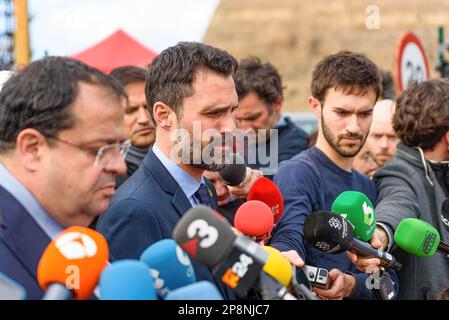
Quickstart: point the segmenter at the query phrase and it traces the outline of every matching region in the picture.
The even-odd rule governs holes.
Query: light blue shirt
[[[281,114],[280,118],[275,127],[275,128],[279,128],[282,127],[287,126],[286,117],[284,114]]]
[[[172,176],[181,188],[187,197],[190,203],[195,206],[201,203],[194,195],[198,190],[200,186],[205,184],[203,177],[198,181],[180,167],[172,160],[168,157],[154,144],[153,147],[153,151],[156,156]]]
[[[0,185],[12,195],[27,211],[35,221],[47,235],[50,239],[54,239],[64,228],[54,219],[46,211],[32,194],[32,193],[23,186],[1,163],[0,166]]]

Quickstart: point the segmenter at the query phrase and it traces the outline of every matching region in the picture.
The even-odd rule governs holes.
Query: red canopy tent
[[[97,68],[104,72],[108,73],[114,68],[127,65],[144,66],[149,64],[157,54],[157,53],[147,48],[140,43],[125,32],[119,29],[111,35],[98,43],[79,53],[71,56],[73,58],[81,61],[89,65]]]

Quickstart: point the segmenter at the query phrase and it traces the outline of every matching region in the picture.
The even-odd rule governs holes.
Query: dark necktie
[[[209,196],[209,192],[205,184],[201,184],[198,190],[194,194],[197,200],[199,200],[200,203],[205,205],[207,206],[211,206],[210,198]]]

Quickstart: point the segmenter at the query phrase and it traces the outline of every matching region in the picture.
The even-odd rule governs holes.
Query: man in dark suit
[[[193,206],[200,204],[205,204],[217,209],[217,200],[213,186],[203,175],[204,170],[217,171],[225,166],[223,157],[230,149],[221,143],[211,152],[207,152],[211,138],[220,138],[235,131],[233,111],[239,105],[232,75],[237,67],[237,61],[225,51],[204,44],[189,42],[184,42],[164,50],[150,65],[147,73],[146,94],[150,113],[156,126],[156,142],[143,161],[141,167],[121,186],[108,211],[98,222],[97,229],[105,235],[112,254],[116,259],[129,258],[138,258],[147,247],[159,240],[172,237],[173,229],[185,212]],[[210,281],[219,288],[225,299],[233,299],[232,293],[222,285],[220,279],[215,279],[208,268],[193,262],[197,279]],[[254,182],[250,177],[248,183]]]
[[[23,70],[16,73],[4,86],[0,96],[0,271],[19,283],[25,288],[28,299],[40,299],[44,295],[37,281],[37,267],[41,256],[46,247],[64,228],[75,225],[88,226],[96,216],[104,212],[109,205],[109,200],[114,193],[116,176],[127,171],[123,157],[129,143],[121,143],[124,139],[123,123],[124,93],[119,83],[114,79],[80,62],[67,58],[49,57],[32,63]]]

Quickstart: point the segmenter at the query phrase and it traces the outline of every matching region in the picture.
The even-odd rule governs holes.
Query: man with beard
[[[319,122],[319,130],[316,146],[282,163],[274,179],[282,194],[284,201],[284,212],[275,230],[270,245],[282,251],[291,262],[298,266],[305,264],[328,269],[332,287],[327,290],[315,288],[315,292],[324,299],[374,299],[374,293],[365,286],[369,274],[360,272],[351,262],[346,254],[326,254],[314,248],[304,240],[303,226],[305,218],[314,211],[323,210],[330,211],[333,201],[345,190],[364,192],[374,204],[376,200],[376,189],[374,184],[368,177],[352,169],[354,157],[363,147],[371,125],[373,108],[381,90],[381,80],[376,65],[364,56],[359,54],[343,51],[325,58],[314,68],[311,85],[312,95],[308,100]]]
[[[217,171],[225,166],[223,158],[228,150],[221,139],[227,135],[232,137],[235,128],[234,111],[239,104],[232,75],[237,68],[237,61],[227,52],[204,44],[192,42],[182,42],[163,51],[149,66],[145,91],[150,113],[156,127],[156,141],[139,168],[118,191],[103,219],[99,221],[97,229],[104,234],[110,247],[111,254],[115,259],[136,258],[149,246],[160,239],[172,238],[173,229],[182,216],[193,206],[202,204],[217,208],[217,200],[215,191],[211,183],[203,177],[204,170]],[[225,299],[233,299],[233,294],[221,283],[220,279],[215,279],[208,268],[200,264],[192,262],[198,280],[206,280],[216,284]],[[211,151],[211,144],[216,146],[216,152]]]

